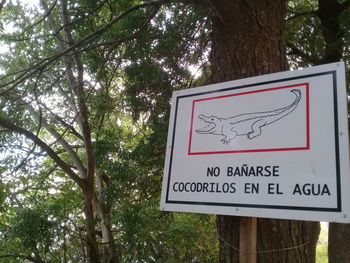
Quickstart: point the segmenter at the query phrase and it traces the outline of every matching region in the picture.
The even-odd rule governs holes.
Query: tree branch
[[[10,99],[12,101],[18,101],[28,110],[30,114],[36,118],[37,120],[41,120],[41,123],[47,130],[62,146],[69,155],[79,171],[82,177],[86,176],[86,170],[83,164],[78,156],[70,146],[68,142],[64,139],[62,134],[58,133],[46,120],[41,118],[41,117],[34,108],[30,104],[26,103],[23,99],[19,99],[8,93],[6,93],[6,98]],[[54,119],[56,122],[59,120],[55,119]],[[52,116],[53,119],[55,116]]]
[[[52,29],[54,34],[58,40],[58,44],[61,50],[64,50],[65,48],[65,44],[62,38],[62,36],[60,36],[60,32],[57,25],[55,20],[52,15],[52,13],[45,1],[46,0],[40,0],[40,4],[44,10],[46,14],[45,14],[47,18],[48,18]]]
[[[42,263],[44,262],[40,259],[39,259],[29,256],[18,254],[2,254],[4,255],[0,255],[0,259],[3,258],[8,258],[21,259],[28,260],[34,263]]]
[[[144,29],[148,26],[148,24],[153,17],[154,17],[161,6],[162,5],[157,5],[159,6],[154,7],[149,13],[147,17],[140,27],[135,32],[130,35],[120,39],[116,40],[108,41],[104,42],[94,43],[88,46],[82,50],[79,52],[86,51],[99,47],[105,46],[109,46],[113,45],[115,47],[121,44],[131,40],[134,39],[141,34]]]
[[[342,5],[343,5],[344,10],[349,7],[350,7],[350,0],[346,0]]]
[[[66,69],[66,73],[69,85],[70,85],[74,92],[76,90],[77,82],[75,77],[74,76],[72,66],[72,60],[70,56],[69,58],[69,52],[68,52],[62,57],[64,57],[64,61]],[[61,35],[55,20],[51,14],[49,14],[48,17],[50,22],[51,28],[55,34],[58,41],[59,51],[63,52],[66,48],[66,43],[63,39]],[[41,5],[46,12],[48,12],[48,7],[45,1],[43,0],[40,1]],[[62,5],[65,3],[63,1]]]
[[[0,79],[3,80],[7,77],[12,75],[21,74],[9,82],[0,85],[3,87],[11,85],[13,86],[4,92],[6,92],[27,79],[36,75],[41,69],[46,67],[60,58],[66,55],[70,52],[74,50],[87,44],[89,44],[97,39],[108,30],[116,23],[131,13],[139,9],[152,6],[156,6],[162,4],[166,2],[172,2],[171,0],[160,0],[156,1],[151,1],[139,4],[132,7],[126,10],[120,14],[114,17],[111,21],[94,32],[90,34],[78,41],[74,44],[68,47],[56,54],[50,57],[44,59],[28,68],[12,73]],[[4,94],[2,92],[0,95]],[[179,1],[172,1],[177,2]]]
[[[49,145],[48,145],[42,140],[34,134],[31,132],[23,128],[0,116],[0,126],[9,129],[14,132],[24,135],[24,136],[32,141],[44,150],[59,167],[75,182],[82,188],[85,186],[85,180],[84,180],[74,173],[69,166],[69,165],[64,162],[56,153],[56,152],[51,149]]]
[[[323,60],[323,63],[338,62],[343,56],[343,50],[344,44],[343,37],[344,33],[340,23],[339,19],[342,13],[345,9],[344,5],[346,2],[342,4],[336,0],[318,0],[319,8],[317,12],[319,18],[321,22],[323,36],[324,36],[326,44],[326,48]]]
[[[2,10],[6,2],[6,0],[1,0],[0,5],[0,12]]]
[[[286,17],[286,21],[289,21],[297,18],[302,16],[306,16],[313,15],[313,16],[317,15],[317,12],[315,11],[308,11],[306,12],[293,12],[293,15],[287,18]]]
[[[94,158],[93,147],[91,139],[91,134],[89,122],[88,117],[88,111],[86,103],[87,97],[84,90],[84,78],[83,80],[84,71],[80,56],[77,52],[73,54],[73,59],[75,63],[77,72],[76,85],[75,87],[76,91],[76,95],[78,99],[78,108],[80,112],[79,117],[79,122],[85,145],[86,154],[87,162],[87,177],[90,182],[93,183],[93,181],[95,170],[95,163]],[[67,0],[62,0],[62,10],[61,15],[62,25],[64,29],[65,35],[70,46],[74,45],[70,24],[67,4]]]
[[[32,148],[32,149],[29,150],[31,151],[28,151],[26,156],[21,162],[14,170],[14,171],[18,171],[22,166],[26,164],[28,160],[30,155],[34,153],[35,150],[37,145],[35,143]],[[35,136],[39,137],[38,136],[42,126],[42,113],[40,110],[39,117],[39,123]]]
[[[47,72],[43,72],[42,75],[52,82],[54,86],[56,86],[59,91],[59,92],[66,100],[69,104],[71,108],[75,113],[76,114],[78,114],[78,110],[75,104],[75,101],[73,97],[74,96],[72,91],[71,89],[69,95],[68,95],[66,90],[63,89],[59,83],[59,81],[64,74],[66,74],[66,71],[63,72],[65,73],[63,73],[55,79],[49,74]]]
[[[300,57],[305,61],[308,63],[316,65],[321,63],[321,59],[320,61],[318,58],[308,54],[303,51],[296,46],[292,43],[288,41],[286,42],[287,46],[290,50],[290,52],[288,52],[288,55],[296,55]]]
[[[50,8],[48,8],[45,14],[37,21],[25,28],[23,32],[25,32],[30,29],[33,28],[37,25],[44,21],[51,13],[55,6],[56,6],[57,2],[57,0],[55,0]]]
[[[70,124],[65,121],[59,116],[53,112],[51,112],[53,111],[46,106],[47,105],[42,104],[43,108],[49,112],[51,116],[57,124],[58,123],[59,123],[69,130],[71,134],[75,135],[75,136],[81,140],[83,140],[83,138],[79,132]]]

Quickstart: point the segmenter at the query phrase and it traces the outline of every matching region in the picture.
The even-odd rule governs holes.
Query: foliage
[[[317,259],[317,263],[328,263],[328,255],[327,251],[328,247],[327,245],[318,245],[317,248],[316,255]]]
[[[287,52],[290,64],[290,67],[295,68],[333,62],[336,61],[326,61],[325,58],[327,58],[326,49],[339,44],[339,48],[343,59],[349,68],[350,49],[348,44],[350,41],[350,25],[349,21],[350,15],[350,8],[346,6],[345,1],[328,1],[336,5],[344,4],[343,11],[340,12],[338,16],[332,17],[329,13],[329,17],[322,17],[320,12],[330,13],[326,10],[323,11],[319,9],[319,2],[323,2],[320,0],[312,0],[308,1],[300,0],[296,0],[292,1],[289,1],[287,7],[288,12],[286,20],[286,29],[285,33],[288,50]],[[339,32],[333,32],[337,35],[334,43],[327,43],[325,25],[325,21],[336,21],[339,25]],[[347,69],[347,81],[350,81],[350,71]]]
[[[328,261],[328,223],[323,223],[325,222],[321,223],[321,230],[317,246],[316,255],[316,262],[319,263],[327,263]]]
[[[30,249],[38,248],[47,251],[49,247],[52,243],[52,238],[53,230],[52,232],[53,225],[44,214],[39,211],[34,210],[30,209],[19,209],[16,214],[13,220],[15,222],[10,230],[10,234],[12,231],[13,238],[19,238],[24,246]]]
[[[316,14],[317,6],[317,0],[311,1],[290,1],[288,4],[288,12],[286,24],[287,29],[285,34],[289,49],[289,57],[291,61],[291,65],[296,68],[310,66],[314,64],[319,64],[325,51],[324,39],[323,39],[320,22]]]
[[[86,137],[87,131],[83,126],[84,110],[90,126],[96,171],[95,193],[110,218],[117,251],[122,262],[168,262],[173,257],[182,262],[215,262],[217,244],[212,216],[172,215],[162,212],[158,208],[170,97],[173,90],[193,86],[195,79],[187,68],[191,65],[197,66],[207,61],[202,51],[208,48],[208,21],[201,8],[183,5],[168,5],[161,8],[145,3],[145,7],[134,8],[144,3],[137,1],[94,2],[82,0],[71,2],[48,1],[40,6],[30,8],[9,2],[1,13],[1,23],[13,26],[12,32],[2,32],[0,39],[11,51],[1,55],[2,77],[0,87],[1,97],[0,101],[1,117],[30,132],[32,136],[10,132],[5,126],[0,134],[3,170],[1,177],[3,182],[2,195],[4,196],[0,245],[5,258],[0,253],[0,261],[6,262],[24,259],[56,262],[63,261],[84,262],[91,256],[85,245],[87,220],[84,215],[86,211],[83,202],[84,191],[75,175],[84,179],[84,170],[78,166],[88,167],[91,157],[88,153]],[[93,224],[96,229],[96,239],[99,244],[103,243],[101,227],[107,217],[96,208]],[[41,140],[55,152],[48,157],[48,152],[38,145],[38,140],[32,140],[33,136]],[[63,171],[58,159],[67,164],[72,176]],[[69,12],[71,24],[59,27],[66,18],[64,12]],[[76,86],[80,73],[83,77],[83,87]],[[66,53],[72,43],[77,43],[77,48]],[[101,259],[106,261],[107,255],[102,253]],[[79,70],[79,60],[84,65]],[[99,245],[102,252],[105,245]],[[89,41],[84,40],[89,35]]]

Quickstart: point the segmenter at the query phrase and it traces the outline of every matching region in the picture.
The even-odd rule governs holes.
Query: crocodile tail
[[[293,111],[294,111],[295,107],[296,108],[300,101],[302,96],[301,93],[302,92],[298,89],[293,89],[289,92],[295,93],[294,94],[296,97],[293,103],[290,105],[286,107],[285,108],[284,112],[288,112],[288,114]]]
[[[298,89],[294,89],[289,91],[293,93],[296,97],[294,101],[289,105],[283,108],[279,109],[275,111],[275,114],[272,114],[271,117],[270,121],[267,123],[272,123],[284,117],[294,111],[298,105],[301,99],[302,95],[301,91]]]
[[[291,92],[295,94],[296,96],[296,98],[295,101],[289,106],[293,107],[293,106],[298,104],[300,102],[301,98],[301,91],[298,89],[294,89],[289,92]]]
[[[301,91],[298,89],[293,89],[289,91],[292,92],[296,97],[294,101],[292,103],[285,107],[270,111],[241,114],[227,119],[232,119],[231,124],[233,124],[249,120],[250,119],[258,119],[265,118],[266,120],[266,124],[272,123],[280,119],[294,111],[298,105],[301,99],[302,95]]]

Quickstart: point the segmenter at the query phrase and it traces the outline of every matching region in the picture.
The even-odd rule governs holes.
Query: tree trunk
[[[239,262],[239,254],[235,248],[239,248],[240,217],[224,216],[217,216],[216,222],[217,224],[217,229],[219,234],[219,238],[220,250],[219,252],[220,262],[230,263],[234,263]]]
[[[322,33],[325,40],[325,52],[322,63],[327,63],[338,62],[343,58],[344,40],[343,41],[344,32],[340,23],[340,18],[343,12],[350,6],[349,1],[341,3],[336,0],[318,0],[318,5],[319,5],[317,14],[321,22]],[[350,224],[330,223],[329,226],[328,249],[328,258],[330,263],[341,263],[350,262]]]
[[[287,69],[286,48],[283,36],[286,0],[243,0],[239,1],[225,0],[211,0],[214,12],[212,20],[212,49],[210,57],[212,69],[212,75],[211,82],[214,83],[260,75],[269,73],[282,71]],[[257,262],[294,262],[314,262],[315,256],[315,249],[320,223],[296,221],[263,219],[258,219],[258,251],[278,249],[289,247],[298,247],[280,252],[260,253]],[[239,239],[239,217],[225,216],[218,216],[217,221],[218,233],[220,237],[220,262],[231,263],[239,262],[239,255],[237,251]]]
[[[343,39],[344,33],[342,28],[340,24],[340,17],[342,13],[345,9],[345,6],[336,0],[318,0],[318,4],[319,6],[317,14],[321,22],[322,33],[324,37],[326,45],[325,48],[325,53],[323,58],[322,63],[326,63],[337,62],[341,60],[343,56],[343,51],[344,43]]]
[[[316,259],[316,247],[320,230],[320,226],[319,222],[313,222],[289,220],[259,219],[258,224],[258,239],[259,237],[258,246],[258,251],[266,251],[266,253],[259,253],[259,262],[269,263],[284,262],[292,263],[296,262],[314,263]]]
[[[109,263],[117,263],[118,261],[112,230],[111,225],[110,212],[105,195],[106,190],[104,186],[103,179],[103,175],[98,168],[96,174],[96,179],[97,193],[95,196],[95,203],[96,211],[100,220],[102,236],[103,247],[105,252],[105,258],[104,262]]]
[[[285,11],[285,1],[281,0],[247,0],[243,1],[219,0],[212,1],[216,11],[212,21],[212,50],[211,54],[212,78],[212,82],[214,83],[282,71],[287,69],[286,48],[283,36]]]
[[[345,263],[350,262],[350,224],[333,223],[329,223],[329,233],[328,254],[328,258],[330,263]]]
[[[93,205],[93,187],[87,187],[83,189],[84,199],[84,206],[85,204],[84,211],[85,216],[86,234],[86,246],[88,255],[89,263],[99,263],[100,261],[100,256],[98,248],[98,246],[96,238],[96,234],[95,223]]]

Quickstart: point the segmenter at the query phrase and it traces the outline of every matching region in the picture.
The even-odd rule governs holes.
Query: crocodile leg
[[[237,135],[237,132],[231,129],[227,128],[223,128],[222,133],[225,137],[222,139],[220,140],[225,144],[229,144],[233,138],[234,139]]]
[[[261,127],[265,126],[266,125],[266,121],[264,119],[260,119],[253,123],[251,127],[252,131],[247,134],[247,136],[249,139],[253,139],[258,136],[261,135]]]

